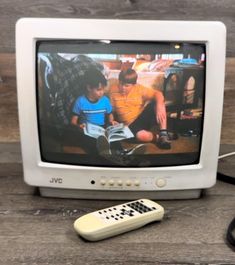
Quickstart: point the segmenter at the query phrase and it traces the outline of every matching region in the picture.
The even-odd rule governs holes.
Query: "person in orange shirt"
[[[119,77],[119,84],[111,86],[110,93],[111,103],[115,112],[117,116],[117,120],[129,126],[130,129],[138,140],[142,142],[155,142],[159,148],[164,149],[171,149],[171,143],[169,140],[167,129],[167,121],[165,104],[163,95],[160,91],[137,84],[137,80],[138,76],[135,70],[131,69],[127,69],[120,72]],[[159,134],[156,134],[150,131],[153,126],[159,124],[160,130]]]

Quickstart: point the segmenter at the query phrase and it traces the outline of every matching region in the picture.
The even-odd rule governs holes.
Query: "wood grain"
[[[235,1],[231,0],[200,0],[178,0],[174,1],[168,0],[147,0],[143,1],[139,0],[123,0],[117,1],[99,0],[93,1],[89,0],[70,0],[66,1],[60,0],[24,0],[20,1],[14,0],[10,1],[6,0],[0,0],[0,7],[1,12],[0,17],[0,29],[1,35],[0,52],[15,52],[15,24],[17,20],[22,17],[50,17],[73,18],[104,18],[119,19],[174,20],[192,20],[223,21],[227,28],[227,57],[235,57],[235,22],[234,18],[235,10]]]
[[[90,243],[78,237],[73,229],[73,223],[75,219],[86,213],[117,204],[115,201],[100,201],[45,198],[39,197],[34,188],[27,186],[23,181],[23,173],[20,161],[20,148],[18,142],[9,144],[0,144],[0,166],[0,264],[16,265],[21,264],[29,265],[36,264],[54,264],[58,265],[81,264],[118,264],[122,265],[153,264],[234,264],[234,252],[227,246],[225,238],[226,229],[235,212],[235,186],[220,181],[212,188],[206,191],[201,199],[196,200],[158,201],[166,210],[163,222],[154,223],[140,229],[115,237],[95,243]],[[9,155],[5,157],[8,149]],[[4,162],[1,157],[5,158]]]
[[[0,91],[1,95],[0,100],[0,141],[19,141],[19,134],[18,113],[17,105],[16,82],[15,60],[15,56],[13,54],[0,54]]]

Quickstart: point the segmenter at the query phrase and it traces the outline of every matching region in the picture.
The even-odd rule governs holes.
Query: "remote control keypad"
[[[144,213],[151,211],[153,210],[143,204],[137,201],[138,202],[134,202],[126,205],[128,205],[128,206],[141,214]]]
[[[149,212],[156,209],[157,208],[152,208],[152,209],[148,207],[141,202],[137,201],[130,203],[121,205],[114,207],[105,209],[94,213],[95,215],[104,221],[110,223],[110,222],[114,222],[119,220],[123,220],[126,218],[132,217],[138,215]]]

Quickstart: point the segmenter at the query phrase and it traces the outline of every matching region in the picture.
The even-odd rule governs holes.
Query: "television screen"
[[[97,41],[56,40],[52,41],[37,41],[37,86],[36,84],[38,126],[41,160],[47,162],[77,165],[111,167],[156,167],[165,166],[188,165],[199,163],[203,126],[205,90],[205,76],[206,48],[204,43],[124,41],[111,41],[107,40]]]

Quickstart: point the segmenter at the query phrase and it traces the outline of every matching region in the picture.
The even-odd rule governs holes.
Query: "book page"
[[[102,135],[105,135],[105,129],[100,126],[94,124],[88,123],[86,123],[86,126],[84,128],[84,132],[85,134],[94,138],[97,138]]]
[[[109,139],[109,142],[119,141],[125,139],[131,138],[134,137],[133,133],[131,131],[128,126],[124,126],[124,127],[118,130],[113,131],[113,133],[109,134],[108,141]]]
[[[106,128],[106,132],[108,136],[114,133],[114,132],[122,130],[124,128],[124,124],[122,123],[118,123],[120,124],[109,126],[110,127]]]

